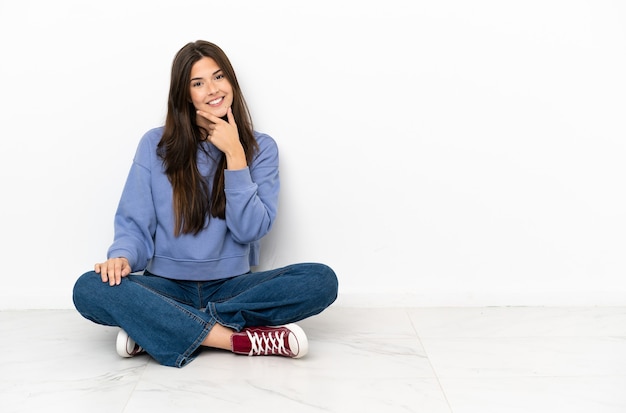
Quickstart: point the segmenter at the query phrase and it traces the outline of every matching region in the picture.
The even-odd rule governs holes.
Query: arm
[[[279,155],[277,146],[274,140],[267,135],[258,135],[259,151],[249,167],[241,170],[225,171],[226,217],[226,223],[235,240],[242,243],[247,243],[258,241],[270,231],[277,214],[278,200],[280,188],[279,171]]]
[[[276,216],[279,190],[280,186],[278,168],[278,149],[273,139],[266,135],[260,135],[259,151],[251,165],[247,165],[243,148],[240,142],[237,127],[230,108],[227,113],[228,122],[207,112],[197,111],[199,121],[209,132],[207,139],[226,155],[227,169],[225,173],[226,223],[235,240],[243,244],[258,241],[269,232]]]
[[[121,278],[126,276],[132,272],[134,267],[137,271],[145,268],[154,251],[153,237],[156,226],[156,215],[153,203],[152,196],[149,163],[151,148],[146,138],[139,145],[119,202],[114,221],[115,238],[107,254],[107,261],[95,264],[95,271],[100,274],[103,282],[107,282],[111,285],[117,285],[121,282]]]

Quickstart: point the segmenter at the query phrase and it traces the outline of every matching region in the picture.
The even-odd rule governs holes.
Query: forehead
[[[216,63],[214,59],[207,57],[203,57],[195,63],[194,63],[191,69],[191,78],[205,78],[210,77],[217,71],[221,70],[217,63]]]

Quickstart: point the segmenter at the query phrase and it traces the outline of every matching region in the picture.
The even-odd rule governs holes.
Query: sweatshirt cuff
[[[224,179],[225,189],[229,190],[233,190],[246,188],[254,186],[250,172],[249,167],[245,167],[245,168],[237,170],[224,170]]]

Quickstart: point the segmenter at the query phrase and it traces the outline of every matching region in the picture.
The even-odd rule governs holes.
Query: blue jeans
[[[267,271],[253,272],[230,278],[204,282],[171,280],[147,273],[143,275],[130,275],[122,279],[121,285],[113,286],[102,282],[100,275],[92,271],[83,274],[76,282],[73,293],[74,305],[82,316],[98,324],[121,327],[161,365],[181,367],[193,360],[201,349],[200,345],[216,323],[239,331],[248,326],[274,326],[298,321],[321,312],[336,300],[338,288],[337,277],[331,268],[322,264],[304,263]]]

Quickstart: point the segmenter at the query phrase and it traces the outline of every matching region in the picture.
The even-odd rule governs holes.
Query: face
[[[233,90],[231,85],[223,73],[221,69],[213,59],[208,57],[203,57],[192,66],[189,86],[190,90],[190,97],[195,108],[212,114],[219,117],[224,117],[227,113],[227,109],[232,105],[233,99]]]

